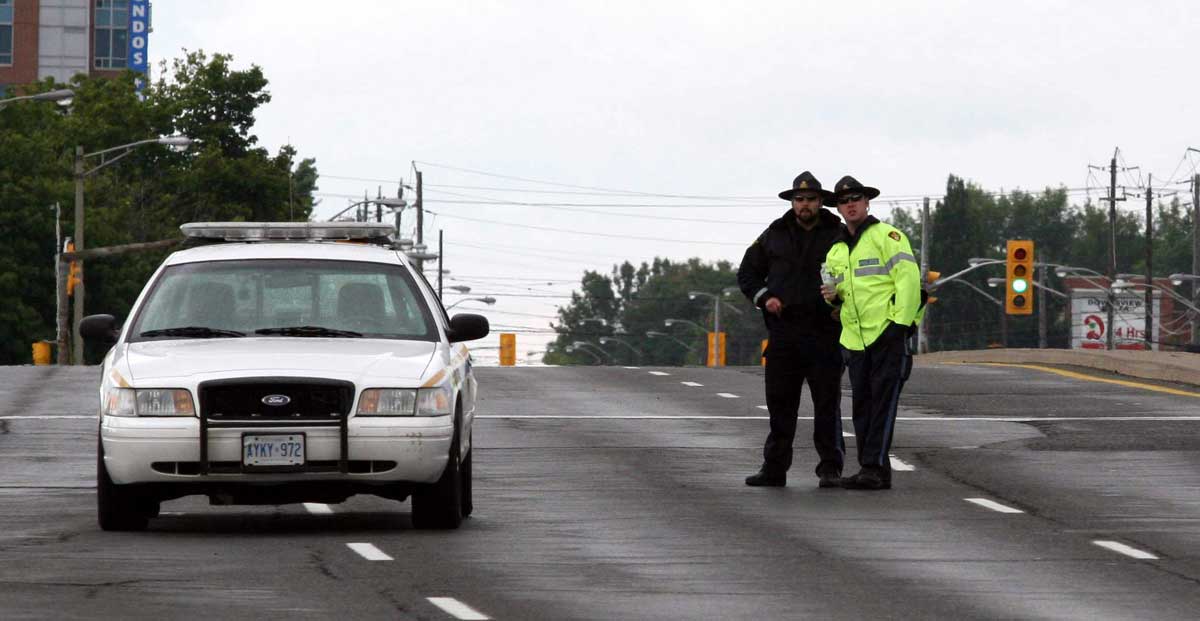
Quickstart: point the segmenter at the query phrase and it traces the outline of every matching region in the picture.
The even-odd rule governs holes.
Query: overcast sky
[[[1077,202],[1103,194],[1108,174],[1088,171],[1120,152],[1123,185],[1144,184],[1150,172],[1156,184],[1183,191],[1200,158],[1186,147],[1200,147],[1196,55],[1200,33],[1194,2],[746,2],[658,1],[448,2],[258,0],[155,0],[150,51],[154,61],[180,56],[183,48],[233,54],[236,67],[261,66],[274,99],[258,111],[255,133],[271,152],[290,141],[303,157],[314,157],[321,175],[317,219],[326,219],[364,193],[395,196],[399,179],[414,184],[413,161],[424,174],[427,242],[444,230],[449,281],[500,300],[486,311],[497,332],[519,326],[518,357],[543,347],[547,325],[586,269],[609,271],[615,262],[663,257],[739,261],[746,245],[788,205],[776,197],[801,170],[811,170],[828,187],[846,173],[882,190],[873,212],[886,219],[890,205],[915,206],[921,196],[939,197],[951,172],[993,191],[1067,186]],[[496,343],[494,335],[476,345],[483,358]],[[416,217],[406,210],[403,225],[409,235]],[[467,301],[455,311],[483,305]]]

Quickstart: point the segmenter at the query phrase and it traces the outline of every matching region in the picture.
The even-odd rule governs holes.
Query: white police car
[[[419,528],[456,528],[471,511],[472,431],[477,388],[465,342],[488,334],[486,317],[464,314],[449,318],[427,281],[390,242],[390,225],[370,223],[196,223],[180,227],[194,247],[170,254],[143,289],[122,327],[110,314],[85,317],[79,327],[84,337],[113,344],[102,364],[97,473],[98,521],[105,530],[140,530],[157,514],[161,501],[194,494],[207,495],[212,504],[284,504],[304,501],[334,503],[363,492],[401,501],[412,495],[412,523]]]

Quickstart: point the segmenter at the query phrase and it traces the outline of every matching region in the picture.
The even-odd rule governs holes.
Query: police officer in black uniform
[[[795,178],[792,188],[781,192],[778,197],[791,202],[791,209],[771,224],[746,251],[737,274],[739,288],[762,312],[769,335],[766,357],[765,384],[770,426],[763,453],[764,460],[760,471],[746,479],[747,486],[784,486],[792,462],[793,444],[803,383],[807,380],[814,407],[814,444],[820,458],[816,471],[820,488],[840,487],[845,450],[840,413],[840,383],[843,367],[839,343],[840,325],[822,296],[820,266],[841,230],[839,217],[821,207],[833,195],[807,170]]]

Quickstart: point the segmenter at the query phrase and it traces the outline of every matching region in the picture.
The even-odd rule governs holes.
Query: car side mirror
[[[79,322],[79,331],[82,338],[86,340],[92,340],[111,345],[117,342],[121,329],[113,315],[103,314],[86,316]]]
[[[475,340],[487,336],[490,330],[490,325],[488,319],[482,315],[472,314],[459,314],[451,317],[447,337],[451,343],[456,342]]]

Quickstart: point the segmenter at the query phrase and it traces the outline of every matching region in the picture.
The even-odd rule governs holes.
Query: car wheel
[[[462,467],[457,423],[456,430],[451,442],[450,450],[446,467],[438,481],[424,490],[414,493],[412,497],[412,520],[414,528],[423,529],[455,529],[460,526],[463,516],[462,491]]]
[[[105,531],[141,531],[147,527],[150,514],[149,508],[157,508],[158,502],[153,501],[153,507],[137,494],[123,486],[114,484],[109,476],[104,462],[102,447],[97,450],[97,505],[99,526]]]

